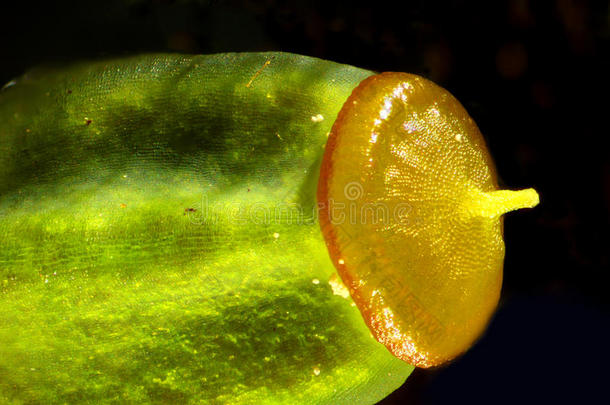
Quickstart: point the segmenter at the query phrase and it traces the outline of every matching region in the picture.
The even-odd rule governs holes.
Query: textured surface
[[[334,271],[312,213],[319,164],[332,122],[354,86],[372,72],[296,55],[274,54],[233,54],[199,57],[160,55],[76,65],[65,69],[37,69],[6,85],[0,96],[0,403],[128,402],[139,403],[375,403],[401,384],[412,369],[374,340],[351,300],[334,294],[328,281]]]
[[[325,204],[319,219],[333,260],[373,333],[397,356],[419,367],[435,366],[449,360],[466,350],[482,332],[497,304],[501,288],[504,251],[501,214],[513,209],[537,204],[538,198],[535,190],[497,191],[496,176],[483,139],[476,125],[463,108],[447,91],[422,77],[401,73],[385,73],[365,79],[354,91],[339,114],[331,132],[321,169],[318,199]]]

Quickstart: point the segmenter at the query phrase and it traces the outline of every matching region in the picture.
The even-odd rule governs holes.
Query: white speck
[[[384,100],[384,108],[380,111],[379,115],[383,120],[387,119],[390,114],[392,107],[392,100],[388,97],[387,96]]]
[[[401,98],[403,95],[403,87],[401,86],[399,86],[395,88],[393,92],[393,96],[396,98]]]
[[[311,117],[311,121],[314,122],[320,122],[324,120],[324,118],[322,114],[318,114],[316,115]]]
[[[376,143],[378,136],[378,134],[376,133],[372,133],[371,136],[371,141],[372,143]]]
[[[462,134],[456,134],[455,137],[456,141],[460,142],[464,139],[463,138]]]
[[[343,259],[339,259],[338,262],[338,264],[343,265],[345,263]]]
[[[280,234],[276,232],[273,234],[273,236],[276,240],[277,239],[279,238]]]
[[[49,282],[48,278],[45,278],[44,283],[45,281],[45,284]]]
[[[337,274],[338,273],[333,273],[328,282],[331,288],[334,295],[337,295],[347,299],[350,297],[349,291],[348,290],[341,280]]]
[[[4,90],[17,84],[18,83],[14,80],[11,80],[2,87],[1,90]]]
[[[312,280],[312,282],[313,284],[318,285],[320,283],[319,279],[315,278]]]
[[[127,178],[127,174],[123,174],[122,176],[123,178]]]
[[[403,127],[408,133],[412,133],[418,130],[416,121],[407,121],[403,123]]]
[[[313,370],[313,374],[317,376],[320,374],[320,369],[318,367],[314,367]]]

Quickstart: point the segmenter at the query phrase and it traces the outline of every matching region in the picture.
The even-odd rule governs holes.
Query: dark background
[[[506,257],[505,280],[499,309],[486,335],[464,356],[443,369],[416,371],[403,386],[381,404],[526,403],[590,403],[607,401],[610,330],[609,267],[610,153],[605,141],[610,135],[608,127],[610,7],[608,1],[496,1],[402,1],[400,8],[386,1],[188,1],[66,1],[36,6],[27,2],[2,6],[0,29],[0,83],[5,83],[41,62],[164,51],[192,53],[279,50],[309,55],[379,71],[402,71],[422,74],[448,89],[463,103],[485,135],[505,188],[536,187],[542,198],[538,208],[508,215],[505,222]]]

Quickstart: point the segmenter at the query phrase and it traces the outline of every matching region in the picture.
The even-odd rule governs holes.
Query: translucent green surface
[[[396,358],[372,338],[352,301],[334,293],[328,281],[333,271],[314,213],[318,169],[328,131],[350,90],[372,72],[296,55],[272,53],[201,56],[157,55],[31,71],[0,92],[0,403],[293,403],[373,404],[401,385],[413,368]]]

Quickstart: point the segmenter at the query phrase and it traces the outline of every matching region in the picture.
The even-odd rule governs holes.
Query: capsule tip
[[[497,190],[489,192],[477,192],[475,197],[468,200],[467,208],[471,215],[481,216],[491,218],[498,217],[512,211],[525,208],[532,208],[539,204],[539,194],[532,188],[518,190]]]

